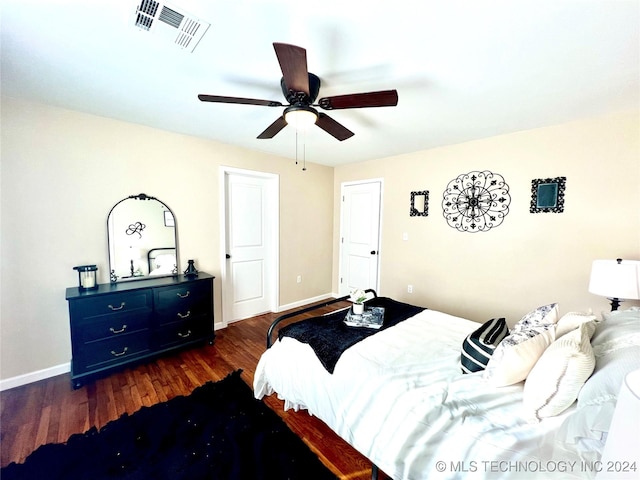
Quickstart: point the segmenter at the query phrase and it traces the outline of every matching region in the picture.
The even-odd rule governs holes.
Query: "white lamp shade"
[[[589,289],[591,293],[609,298],[614,298],[631,300],[640,299],[640,261],[634,260],[622,260],[619,264],[617,260],[595,260],[592,265]]]
[[[627,374],[619,393],[612,421],[601,460],[601,468],[595,479],[639,479],[640,473],[640,368]]]

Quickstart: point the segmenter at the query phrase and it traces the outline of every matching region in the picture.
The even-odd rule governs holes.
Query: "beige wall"
[[[186,259],[195,259],[198,269],[215,275],[215,313],[217,322],[221,321],[219,175],[221,165],[279,174],[280,180],[280,306],[331,293],[332,215],[333,168],[311,164],[305,173],[293,161],[212,142],[85,114],[2,98],[1,190],[0,379],[5,379],[68,363],[71,355],[65,287],[77,286],[77,275],[72,266],[97,263],[100,283],[108,282],[106,219],[111,206],[126,196],[143,192],[161,199],[175,212],[178,223],[181,269],[186,269]],[[302,275],[303,283],[296,284],[296,275]]]
[[[339,195],[341,182],[374,178],[384,178],[381,294],[481,321],[493,316],[507,316],[511,324],[532,307],[557,300],[562,311],[592,309],[597,312],[608,309],[607,301],[586,292],[590,265],[594,258],[640,258],[640,146],[638,113],[603,117],[337,168],[310,165],[304,173],[292,161],[212,142],[84,114],[3,98],[1,142],[0,381],[67,363],[70,359],[69,328],[64,288],[78,284],[74,264],[97,263],[101,282],[107,282],[106,216],[113,204],[126,196],[143,192],[166,201],[177,216],[181,259],[195,258],[198,268],[217,276],[215,294],[217,320],[221,320],[219,210],[219,170],[221,165],[274,173],[280,175],[280,306],[337,291],[339,239]],[[510,185],[511,209],[502,226],[485,233],[460,233],[445,224],[440,204],[445,185],[460,173],[486,169],[502,174]],[[561,214],[529,214],[530,179],[567,176],[565,212]],[[410,190],[430,190],[429,217],[408,217]],[[415,287],[412,296],[405,292],[409,282]],[[402,241],[402,232],[409,233],[409,241]],[[303,275],[303,283],[296,284],[296,275]]]
[[[603,117],[507,135],[400,156],[335,168],[334,195],[337,199],[342,182],[382,177],[384,181],[380,294],[481,321],[503,315],[512,324],[529,310],[544,303],[559,302],[561,312],[592,309],[596,312],[609,309],[608,301],[587,292],[591,261],[598,258],[640,259],[640,128],[637,112]],[[487,170],[502,174],[510,188],[511,201],[510,210],[502,225],[487,232],[462,233],[447,225],[441,206],[443,192],[449,181],[461,174],[475,170]],[[567,176],[564,213],[529,213],[532,179]],[[429,217],[409,217],[410,191],[430,190]],[[339,205],[336,201],[334,217],[334,292],[337,288],[339,241]],[[407,294],[408,284],[413,284],[414,294]],[[403,232],[409,233],[409,241],[402,241]]]

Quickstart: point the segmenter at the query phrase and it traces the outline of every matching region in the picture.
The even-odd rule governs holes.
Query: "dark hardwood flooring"
[[[215,344],[191,349],[100,378],[76,390],[72,390],[69,373],[0,392],[0,465],[5,466],[14,461],[21,462],[41,444],[65,442],[70,435],[83,432],[94,426],[100,428],[125,413],[131,414],[142,407],[166,401],[178,395],[187,395],[195,388],[209,381],[218,381],[237,369],[243,369],[242,379],[252,387],[256,364],[265,347],[265,336],[269,325],[279,314],[265,314],[235,323],[216,332]],[[371,463],[334,433],[321,421],[305,412],[283,411],[283,403],[274,394],[263,401],[280,415],[288,425],[319,457],[341,479],[371,479]],[[309,315],[305,314],[292,320],[294,321]],[[387,478],[381,471],[380,479]],[[319,310],[325,312],[334,306]]]

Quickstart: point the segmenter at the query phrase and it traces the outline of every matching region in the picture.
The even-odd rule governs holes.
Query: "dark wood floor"
[[[259,358],[265,348],[265,337],[269,324],[278,315],[266,314],[232,324],[216,333],[215,345],[191,349],[98,379],[77,390],[71,389],[70,376],[66,374],[8,390],[0,393],[0,465],[5,466],[13,461],[21,462],[41,444],[65,442],[70,435],[83,432],[94,426],[99,428],[126,413],[131,414],[142,407],[169,400],[175,396],[189,394],[194,388],[207,382],[220,380],[233,371],[243,368],[242,379],[252,387],[255,369]],[[279,414],[332,471],[343,479],[366,479],[371,477],[371,463],[331,431],[324,423],[302,411],[283,411],[283,403],[273,395],[265,399],[265,403]]]

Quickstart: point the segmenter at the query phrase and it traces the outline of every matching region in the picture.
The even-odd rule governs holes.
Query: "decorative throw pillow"
[[[555,325],[558,320],[558,305],[554,303],[539,307],[525,315],[514,327],[510,334],[497,346],[484,371],[483,378],[495,386],[505,386],[517,383],[525,379],[546,348],[555,340]]]
[[[467,336],[463,342],[460,359],[462,372],[466,374],[484,370],[497,345],[507,336],[509,332],[505,318],[495,318],[486,322],[479,328]]]
[[[596,327],[595,320],[581,324],[577,329],[564,335],[553,343],[546,349],[529,374],[525,382],[523,400],[526,411],[534,419],[539,421],[543,418],[557,415],[565,410],[575,402],[582,387],[592,373],[596,363],[590,340]]]
[[[556,339],[558,339],[562,336],[570,332],[572,332],[582,324],[588,322],[597,322],[597,317],[591,313],[573,312],[569,312],[561,317],[558,321],[556,327]]]

